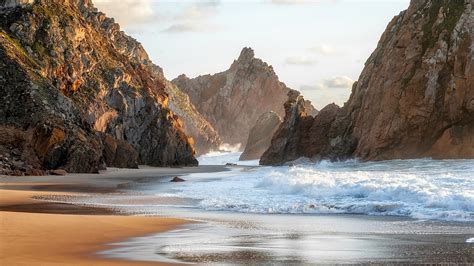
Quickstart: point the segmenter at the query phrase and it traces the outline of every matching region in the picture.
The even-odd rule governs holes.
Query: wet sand
[[[176,175],[182,175],[187,173],[224,171],[225,167],[199,167],[195,168],[147,168],[136,170],[127,170],[111,169],[99,175],[77,174],[79,175],[34,177],[0,177],[0,265],[59,265],[63,264],[86,265],[130,265],[129,261],[106,258],[96,253],[110,248],[107,244],[124,240],[131,237],[141,236],[173,229],[189,222],[183,219],[152,217],[122,216],[110,209],[58,203],[52,203],[36,200],[35,197],[70,196],[88,195],[90,193],[116,193],[119,188],[131,183],[140,182],[140,179],[152,180],[157,179],[166,179]],[[145,262],[133,262],[134,265],[149,264]]]

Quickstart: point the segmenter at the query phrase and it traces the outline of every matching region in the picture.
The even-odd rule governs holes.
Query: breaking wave
[[[200,199],[199,207],[208,210],[219,210],[254,213],[335,213],[403,216],[421,219],[433,219],[463,221],[474,221],[474,160],[444,160],[440,161],[426,159],[422,160],[400,160],[380,162],[361,162],[353,161],[333,163],[325,162],[289,167],[263,167],[245,171],[235,170],[227,174],[217,173],[207,175],[214,180],[210,183],[201,177],[184,185],[173,194],[182,198],[193,194],[193,198]]]

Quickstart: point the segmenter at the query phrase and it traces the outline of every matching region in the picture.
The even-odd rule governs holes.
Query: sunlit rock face
[[[14,8],[14,7],[26,5],[34,3],[34,0],[0,0],[0,8]]]
[[[272,67],[254,56],[254,51],[250,48],[244,48],[238,59],[234,61],[229,69],[218,74],[201,76],[192,79],[182,75],[171,81],[190,96],[191,101],[197,109],[210,123],[217,131],[223,142],[231,144],[242,144],[241,148],[245,147],[250,129],[254,126],[260,116],[267,112],[272,111],[281,116],[285,115],[283,105],[290,90],[284,83],[280,82]],[[308,106],[314,109],[309,102]]]
[[[151,63],[142,45],[122,32],[118,24],[93,7],[90,1],[37,0],[33,4],[21,5],[0,9],[0,85],[2,92],[0,119],[2,130],[12,133],[1,140],[1,151],[10,163],[13,159],[17,164],[6,163],[2,169],[20,174],[37,169],[41,170],[63,168],[70,172],[96,172],[104,167],[106,162],[116,166],[135,166],[139,163],[157,166],[197,165],[191,140],[183,131],[183,122],[169,107],[170,98],[161,68]],[[106,137],[108,149],[108,158],[104,158],[104,141]],[[130,153],[131,160],[123,158]],[[15,149],[15,154],[7,152]]]
[[[408,9],[392,20],[383,34],[376,49],[367,61],[358,81],[354,85],[350,99],[343,107],[329,106],[323,109],[319,115],[314,118],[307,118],[298,98],[291,97],[286,104],[287,111],[281,130],[277,131],[270,147],[262,157],[261,164],[281,164],[303,156],[316,159],[328,159],[335,160],[355,157],[367,160],[403,159],[424,157],[443,158],[474,158],[474,13],[472,9],[472,1],[412,1]]]

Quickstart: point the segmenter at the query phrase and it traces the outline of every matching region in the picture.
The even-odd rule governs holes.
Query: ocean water
[[[145,178],[127,179],[118,193],[42,197],[43,200],[106,207],[132,215],[153,215],[182,218],[200,222],[182,226],[172,231],[129,239],[123,242],[111,244],[110,249],[103,251],[97,255],[118,259],[141,261],[209,264],[274,264],[279,265],[315,263],[327,264],[356,263],[473,263],[474,223],[474,160],[400,160],[380,162],[360,162],[356,161],[308,163],[295,166],[269,167],[258,166],[258,161],[238,162],[240,153],[231,150],[215,152],[199,157],[200,165],[224,165],[228,163],[238,163],[227,171],[211,173],[199,173],[182,176],[187,182],[169,183],[171,177],[160,177],[147,174]]]
[[[184,176],[187,182],[176,184],[170,183],[167,178],[152,180],[142,185],[138,184],[128,189],[132,194],[128,196],[119,194],[64,198],[58,201],[80,204],[112,207],[121,211],[135,214],[162,215],[162,207],[168,206],[203,211],[260,214],[279,214],[300,215],[323,214],[356,214],[374,216],[393,216],[423,220],[432,220],[462,222],[474,222],[474,160],[433,160],[429,159],[384,161],[378,162],[361,162],[357,161],[308,163],[295,166],[267,167],[258,166],[258,161],[238,162],[240,153],[233,151],[222,151],[208,154],[198,158],[201,165],[223,165],[236,162],[239,166],[230,167],[230,171],[211,173],[197,173]]]
[[[258,161],[245,162],[256,167],[235,168],[230,172],[207,174],[194,174],[187,178],[191,180],[166,193],[166,197],[191,198],[198,200],[197,208],[210,211],[226,211],[246,213],[315,214],[357,214],[399,216],[421,219],[428,219],[452,221],[474,221],[474,160],[441,160],[422,159],[418,160],[398,160],[378,162],[365,162],[351,161],[331,163],[326,161],[289,167],[257,167]],[[238,163],[239,152],[225,152],[209,154],[199,158],[201,164],[220,165],[230,162]]]
[[[198,159],[200,165],[224,165],[228,163],[238,164],[239,165],[254,166],[258,166],[259,164],[259,160],[245,161],[239,161],[239,158],[241,154],[241,152],[232,150],[228,151],[221,151],[211,152],[207,154],[200,156]]]

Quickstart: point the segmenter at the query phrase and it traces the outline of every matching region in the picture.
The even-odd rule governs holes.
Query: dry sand
[[[87,265],[128,265],[132,262],[104,259],[94,255],[96,252],[107,248],[106,243],[115,242],[131,237],[170,230],[186,222],[184,220],[167,218],[149,217],[116,216],[112,215],[83,215],[51,214],[20,212],[12,212],[0,211],[0,265],[58,265],[62,264]],[[47,194],[44,192],[0,190],[0,205],[9,205],[34,204],[37,202],[29,197],[36,195]],[[148,263],[132,263],[134,264],[146,264]]]

